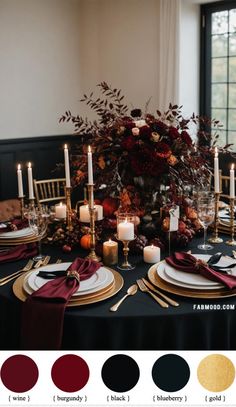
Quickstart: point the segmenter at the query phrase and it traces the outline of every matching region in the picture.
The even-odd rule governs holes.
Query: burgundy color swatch
[[[81,357],[71,354],[69,355],[65,355],[57,359],[52,368],[51,373],[52,379],[56,387],[65,392],[75,392],[81,390],[86,384],[89,378],[89,369],[87,363]]]
[[[33,360],[29,357],[24,355],[15,355],[8,358],[3,364],[1,370],[1,378],[3,383],[8,390],[15,392],[20,393],[28,391],[32,389],[36,383],[38,379],[38,370],[37,366]]]

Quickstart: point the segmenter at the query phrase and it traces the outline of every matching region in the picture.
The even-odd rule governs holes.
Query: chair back
[[[65,188],[66,182],[65,178],[57,178],[57,179],[35,180],[34,181],[34,186],[36,201],[37,205],[39,206],[42,204],[48,203],[49,204],[58,201],[65,200],[66,196],[65,195]]]

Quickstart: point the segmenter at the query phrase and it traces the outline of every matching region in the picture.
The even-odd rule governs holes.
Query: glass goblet
[[[210,197],[201,197],[199,198],[197,208],[198,206],[198,216],[203,226],[204,230],[204,240],[203,244],[198,245],[198,248],[205,251],[210,250],[214,247],[206,243],[207,233],[207,229],[209,225],[213,223],[215,215],[215,203],[214,198]]]
[[[35,261],[43,260],[45,257],[42,253],[42,246],[41,242],[43,237],[44,236],[47,229],[48,221],[48,216],[44,216],[46,215],[39,209],[35,207],[32,211],[28,212],[28,217],[29,225],[33,233],[37,238],[38,244],[38,255],[33,258],[34,262]]]

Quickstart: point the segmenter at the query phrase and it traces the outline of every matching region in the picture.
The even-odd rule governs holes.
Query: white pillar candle
[[[153,245],[149,246],[144,247],[143,252],[144,262],[149,263],[156,263],[160,261],[160,248]]]
[[[215,150],[214,163],[214,187],[215,193],[219,193],[220,192],[219,179],[219,167],[218,150],[216,146]]]
[[[88,158],[88,184],[91,185],[93,184],[93,170],[92,155],[91,146],[88,146],[88,154],[87,152]]]
[[[90,222],[90,218],[89,207],[88,205],[81,205],[79,208],[79,219],[81,222],[88,223]]]
[[[109,241],[105,241],[103,244],[103,263],[108,266],[117,264],[118,260],[118,243],[113,241],[110,238]]]
[[[32,169],[30,161],[28,164],[28,186],[29,198],[30,200],[34,199],[33,184],[33,182]]]
[[[235,198],[235,175],[234,164],[232,164],[230,171],[230,198],[233,199]]]
[[[81,205],[79,208],[79,218],[81,222],[88,223],[90,222],[90,218],[89,207],[88,205]],[[94,207],[96,211],[96,215],[95,220],[97,220],[99,221],[103,219],[103,209],[102,205],[95,205]]]
[[[61,201],[59,204],[55,205],[55,218],[60,219],[65,219],[66,217],[66,204],[63,204]]]
[[[119,222],[117,226],[118,238],[120,240],[124,240],[129,241],[134,239],[134,224],[130,222],[127,221],[127,218],[126,220],[120,223]]]
[[[17,172],[18,188],[18,196],[19,198],[23,198],[24,196],[23,190],[22,173],[21,166],[22,165],[18,164]]]
[[[68,148],[66,143],[64,146],[64,155],[65,171],[66,183],[66,187],[69,188],[71,187],[70,176],[70,172],[69,157]]]
[[[103,206],[101,205],[97,205],[96,203],[95,208],[97,213],[96,220],[100,221],[101,220],[103,219]]]

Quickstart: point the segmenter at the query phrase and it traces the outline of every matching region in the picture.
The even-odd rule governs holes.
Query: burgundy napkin
[[[78,289],[80,282],[89,278],[100,268],[100,264],[89,259],[85,259],[77,258],[70,266],[67,271],[67,276],[59,277],[49,281],[39,289],[29,296],[23,305],[22,320],[22,345],[23,349],[50,350],[60,349],[62,337],[65,307],[73,294]]]
[[[6,227],[1,227],[0,229],[0,233],[3,233],[10,232],[23,229],[29,226],[28,220],[26,219],[13,219],[13,220],[6,222]]]
[[[210,268],[210,267],[205,261],[197,259],[189,253],[181,252],[176,252],[171,256],[165,259],[168,264],[174,268],[183,272],[200,274],[209,280],[216,281],[224,285],[230,289],[236,288],[236,276],[226,275],[228,274],[223,274]]]
[[[14,261],[24,259],[35,256],[37,253],[37,246],[34,242],[29,244],[21,244],[17,246],[10,247],[9,250],[7,247],[4,251],[0,252],[0,263],[2,263]]]

